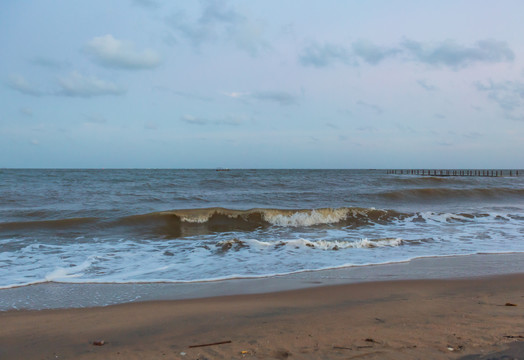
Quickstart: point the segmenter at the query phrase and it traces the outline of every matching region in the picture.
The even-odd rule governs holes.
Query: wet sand
[[[509,350],[521,355],[524,333],[524,273],[480,278],[386,281],[347,284],[262,294],[226,296],[187,300],[141,302],[95,308],[0,312],[0,359],[6,359],[243,359],[436,359],[459,358],[478,354],[488,359],[487,353],[502,359]],[[97,346],[93,342],[102,340],[105,345]],[[216,345],[191,347],[220,342]]]

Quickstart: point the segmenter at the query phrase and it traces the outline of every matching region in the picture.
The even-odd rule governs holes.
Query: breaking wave
[[[336,208],[302,209],[295,210],[287,209],[265,209],[261,208],[246,210],[236,210],[221,208],[213,208],[178,210],[159,212],[145,215],[145,216],[174,217],[182,222],[189,223],[209,223],[220,219],[224,220],[228,219],[260,224],[264,223],[277,226],[295,227],[352,222],[357,220],[377,222],[386,221],[402,217],[406,215],[392,210],[380,210],[372,208]]]
[[[293,228],[329,225],[335,225],[345,227],[357,227],[372,224],[386,224],[399,219],[405,218],[411,215],[391,210],[382,210],[371,208],[359,208],[355,207],[337,208],[302,209],[293,210],[289,209],[270,209],[260,208],[245,210],[236,210],[217,207],[211,208],[172,210],[124,217],[119,219],[87,218],[81,218],[38,221],[25,221],[0,223],[0,232],[9,233],[20,231],[60,231],[65,229],[92,230],[98,232],[106,230],[113,232],[132,232],[147,233],[170,238],[185,236],[235,231],[252,231],[257,229],[271,227],[289,227]]]
[[[367,248],[390,247],[394,247],[404,245],[405,241],[400,238],[390,238],[368,239],[366,238],[354,241],[332,240],[319,240],[313,241],[305,239],[283,240],[274,242],[270,242],[255,240],[241,240],[237,238],[220,241],[216,243],[216,248],[222,251],[232,250],[237,251],[245,248],[258,247],[277,249],[287,247],[287,248],[304,249],[329,250],[339,250],[353,248]]]
[[[245,210],[235,210],[223,208],[210,208],[177,210],[158,212],[121,219],[118,223],[151,231],[158,235],[166,237],[176,237],[236,231],[252,231],[272,227],[280,227],[295,228],[323,226],[349,227],[354,228],[374,224],[386,224],[410,216],[393,210],[382,210],[370,208],[349,208],[342,208],[300,209],[296,210],[286,209],[268,209],[260,208]]]
[[[248,232],[271,229],[297,231],[312,229],[341,229],[350,230],[368,226],[382,225],[386,226],[401,223],[413,223],[430,222],[434,223],[471,222],[487,217],[496,221],[504,220],[511,221],[519,220],[518,215],[512,214],[464,213],[449,213],[427,212],[407,213],[390,210],[354,207],[303,209],[274,209],[258,208],[246,210],[238,210],[216,207],[214,208],[185,209],[156,212],[113,219],[95,218],[77,218],[41,221],[24,221],[0,223],[0,233],[4,236],[25,236],[31,233],[40,233],[64,236],[68,235],[74,238],[81,236],[117,236],[129,234],[157,238],[169,239],[234,232]],[[428,193],[433,194],[432,190]]]

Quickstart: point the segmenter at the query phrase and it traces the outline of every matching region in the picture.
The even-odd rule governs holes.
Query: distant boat
[[[230,171],[230,169],[228,168],[217,168],[216,171]]]

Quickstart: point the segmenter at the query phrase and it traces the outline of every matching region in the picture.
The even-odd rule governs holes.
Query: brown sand
[[[30,311],[12,311],[0,313],[0,359],[251,359],[454,359],[473,354],[485,354],[503,351],[512,345],[512,352],[521,349],[524,333],[524,274],[461,280],[429,280],[378,282],[332,286],[258,295],[246,295],[190,300],[135,303],[100,308]],[[189,348],[193,346],[224,341],[231,343]],[[92,345],[96,340],[104,340],[104,346]],[[507,302],[518,306],[506,306]]]

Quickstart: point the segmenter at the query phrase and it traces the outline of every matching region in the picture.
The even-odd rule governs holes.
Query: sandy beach
[[[410,280],[360,283],[321,287],[263,294],[227,296],[189,300],[145,302],[93,308],[29,311],[8,311],[0,313],[0,358],[5,359],[237,359],[245,358],[268,359],[385,359],[424,359],[459,358],[477,354],[483,355],[506,351],[522,354],[524,330],[524,273],[489,277],[452,280]],[[102,346],[92,345],[96,341],[104,341]]]

